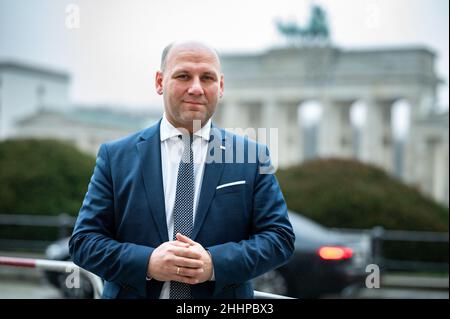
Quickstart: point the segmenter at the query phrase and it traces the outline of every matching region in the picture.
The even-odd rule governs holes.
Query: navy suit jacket
[[[149,258],[154,249],[164,242],[169,241],[166,220],[161,161],[160,122],[129,137],[102,145],[99,150],[94,171],[69,244],[71,256],[76,264],[98,275],[106,281],[102,298],[158,298],[164,282],[146,279]],[[287,262],[293,251],[295,237],[288,218],[286,205],[274,174],[261,174],[262,170],[271,164],[268,156],[263,160],[249,161],[247,156],[256,148],[268,155],[268,148],[246,138],[232,134],[213,125],[195,221],[192,238],[211,252],[216,280],[193,285],[191,290],[194,298],[253,298],[253,288],[250,280]],[[229,163],[243,148],[245,156],[237,163]],[[245,183],[217,189],[218,185],[244,180]]]

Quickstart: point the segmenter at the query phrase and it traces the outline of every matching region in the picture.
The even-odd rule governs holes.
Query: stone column
[[[441,141],[435,145],[434,158],[433,164],[434,164],[432,175],[433,173],[432,182],[432,190],[433,198],[439,202],[448,204],[448,188],[449,168],[448,147],[448,143],[446,144]]]
[[[248,125],[248,118],[247,111],[244,105],[240,104],[238,100],[231,98],[227,98],[220,107],[222,108],[220,114],[221,126],[224,128],[239,128],[237,127],[246,128]]]
[[[220,100],[217,106],[216,105],[216,109],[212,118],[213,122],[217,123],[219,126],[223,127],[223,119],[226,106],[226,104],[222,101],[224,100]]]
[[[354,153],[353,146],[353,138],[354,140],[353,131],[353,125],[351,121],[350,112],[351,107],[352,103],[349,101],[345,101],[347,102],[342,102],[336,103],[338,115],[340,120],[339,123],[340,124],[339,129],[339,139],[338,141],[339,149],[337,150],[340,157],[349,158],[356,157]]]
[[[270,133],[270,129],[274,128],[278,130],[276,142],[277,145],[269,145],[271,153],[277,150],[278,162],[280,167],[285,167],[292,164],[291,153],[293,148],[295,148],[290,139],[291,129],[292,125],[288,119],[289,112],[287,106],[276,101],[275,98],[269,98],[264,101],[262,119],[262,127],[266,128],[268,133]]]
[[[426,146],[424,142],[423,133],[419,125],[420,120],[422,116],[421,113],[421,105],[423,101],[418,95],[407,99],[410,104],[410,126],[408,135],[405,142],[405,154],[404,159],[405,163],[404,168],[404,178],[405,182],[411,185],[419,187],[423,189],[424,185],[424,178],[426,169],[426,160],[424,157],[426,151]]]
[[[322,107],[322,117],[319,126],[319,157],[352,157],[353,153],[352,142],[353,137],[352,134],[352,125],[350,117],[350,103],[339,102],[326,99],[321,101]]]
[[[259,101],[254,101],[245,103],[243,105],[246,111],[247,119],[247,124],[244,128],[248,131],[247,135],[252,139],[256,140],[259,138],[258,135],[258,129],[262,127],[262,116],[263,110],[262,103]]]
[[[329,157],[335,155],[337,147],[338,142],[336,138],[338,135],[338,116],[335,107],[331,101],[327,99],[322,99],[320,102],[322,106],[322,115],[319,124],[319,136],[318,155],[321,157]]]
[[[394,145],[391,124],[391,101],[378,101],[374,99],[369,99],[365,101],[366,103],[366,119],[362,128],[361,149],[361,158],[363,161],[371,163],[380,167],[391,173],[394,171],[394,166],[393,149]]]
[[[302,133],[302,124],[299,119],[298,112],[298,108],[300,103],[291,103],[291,104],[282,105],[285,110],[286,120],[286,145],[287,149],[286,160],[287,165],[294,165],[298,164],[304,160],[304,143]]]
[[[439,177],[439,187],[442,191],[440,193],[439,199],[443,199],[441,202],[449,206],[449,136],[448,127],[446,133],[446,138],[442,146],[442,156],[440,156],[442,163],[442,170],[437,173]]]

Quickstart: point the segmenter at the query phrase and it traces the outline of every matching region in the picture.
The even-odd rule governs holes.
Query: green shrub
[[[86,191],[95,163],[94,158],[79,151],[72,146],[60,141],[27,139],[29,140],[8,140],[0,143],[0,214],[21,214],[56,215],[63,212],[73,215],[77,214]]]
[[[433,201],[414,189],[389,176],[381,169],[354,160],[332,159],[318,159],[287,169],[278,171],[277,176],[288,206],[291,210],[299,212],[322,224],[330,227],[367,229],[376,226],[382,226],[387,229],[439,231],[447,232],[449,219],[448,208]]]
[[[73,216],[77,215],[82,203],[96,160],[91,156],[85,154],[68,144],[60,141],[50,140],[27,139],[28,140],[7,140],[0,143],[0,214],[51,215],[57,215],[61,213],[66,213]],[[1,238],[8,239],[55,240],[58,235],[58,230],[52,227],[22,226],[2,225],[0,229]]]

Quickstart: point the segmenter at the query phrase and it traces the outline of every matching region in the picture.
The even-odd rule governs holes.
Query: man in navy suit
[[[95,168],[69,244],[73,261],[78,265],[98,275],[106,281],[102,298],[253,298],[252,279],[287,262],[293,252],[295,236],[288,218],[286,205],[271,166],[267,147],[219,128],[211,123],[211,118],[224,91],[224,81],[218,56],[214,50],[203,44],[195,42],[170,44],[163,52],[160,71],[156,72],[156,92],[163,96],[165,113],[159,123],[130,136],[100,146]]]

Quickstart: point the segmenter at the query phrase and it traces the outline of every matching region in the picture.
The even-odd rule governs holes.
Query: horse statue
[[[311,9],[311,14],[307,26],[303,28],[299,26],[294,22],[283,22],[279,20],[276,21],[276,25],[278,30],[281,34],[285,36],[291,41],[296,41],[298,40],[307,42],[311,42],[317,40],[321,41],[325,41],[329,40],[329,30],[328,23],[325,11],[318,5],[314,5]]]

